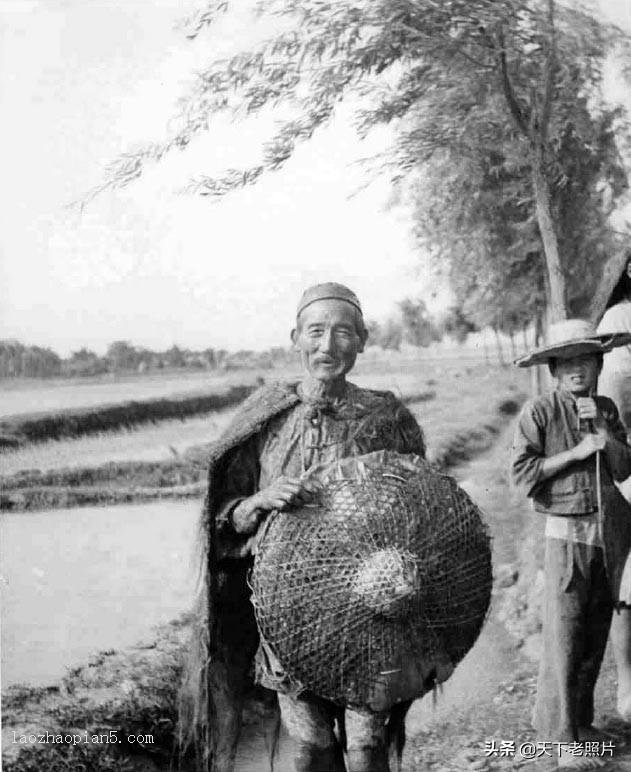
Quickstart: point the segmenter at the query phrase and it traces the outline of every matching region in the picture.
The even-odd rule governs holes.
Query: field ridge
[[[135,400],[98,407],[68,409],[51,412],[18,415],[0,420],[0,447],[16,448],[24,444],[40,442],[68,437],[77,437],[131,427],[144,423],[155,422],[171,419],[183,419],[236,405],[248,396],[256,386],[230,386],[226,391],[192,395],[175,398],[157,398],[146,400]]]

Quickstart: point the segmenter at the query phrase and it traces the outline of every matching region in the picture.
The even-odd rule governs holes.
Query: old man
[[[343,708],[308,692],[300,692],[258,634],[246,579],[258,530],[270,512],[306,503],[317,490],[310,469],[349,456],[385,449],[425,456],[423,433],[412,415],[391,393],[358,388],[345,379],[368,340],[360,303],[353,291],[338,283],[323,283],[307,289],[299,302],[291,340],[301,356],[304,374],[300,381],[262,387],[245,402],[230,427],[212,450],[205,513],[206,591],[198,638],[203,643],[198,670],[202,675],[187,723],[197,726],[197,745],[202,747],[202,765],[217,772],[231,771],[236,751],[243,694],[255,653],[257,682],[277,692],[282,719],[292,740],[294,765],[297,772],[343,771],[360,772],[388,772],[388,734],[392,732],[392,715],[372,712],[363,706]],[[346,739],[346,768],[339,728]]]

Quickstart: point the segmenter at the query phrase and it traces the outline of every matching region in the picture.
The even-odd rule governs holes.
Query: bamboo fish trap
[[[264,644],[270,648],[294,684],[339,704],[385,710],[400,701],[418,697],[446,678],[474,644],[489,608],[492,580],[490,540],[479,509],[451,477],[439,473],[420,457],[383,451],[343,460],[319,473],[324,488],[315,504],[271,515],[261,535],[251,579],[257,621]]]

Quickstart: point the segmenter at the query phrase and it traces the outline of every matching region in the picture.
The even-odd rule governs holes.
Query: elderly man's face
[[[360,328],[360,320],[354,307],[345,301],[333,299],[315,301],[301,312],[298,322],[298,328],[292,331],[292,340],[296,347],[300,350],[304,367],[315,378],[322,381],[330,381],[342,377],[352,369],[358,353],[364,350],[365,336]]]

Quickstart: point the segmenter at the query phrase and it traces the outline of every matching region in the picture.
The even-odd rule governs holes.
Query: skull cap
[[[316,301],[333,299],[344,301],[352,305],[362,315],[362,309],[359,300],[353,291],[344,285],[334,282],[327,282],[311,286],[305,290],[298,304],[297,311],[297,317],[307,307]]]

